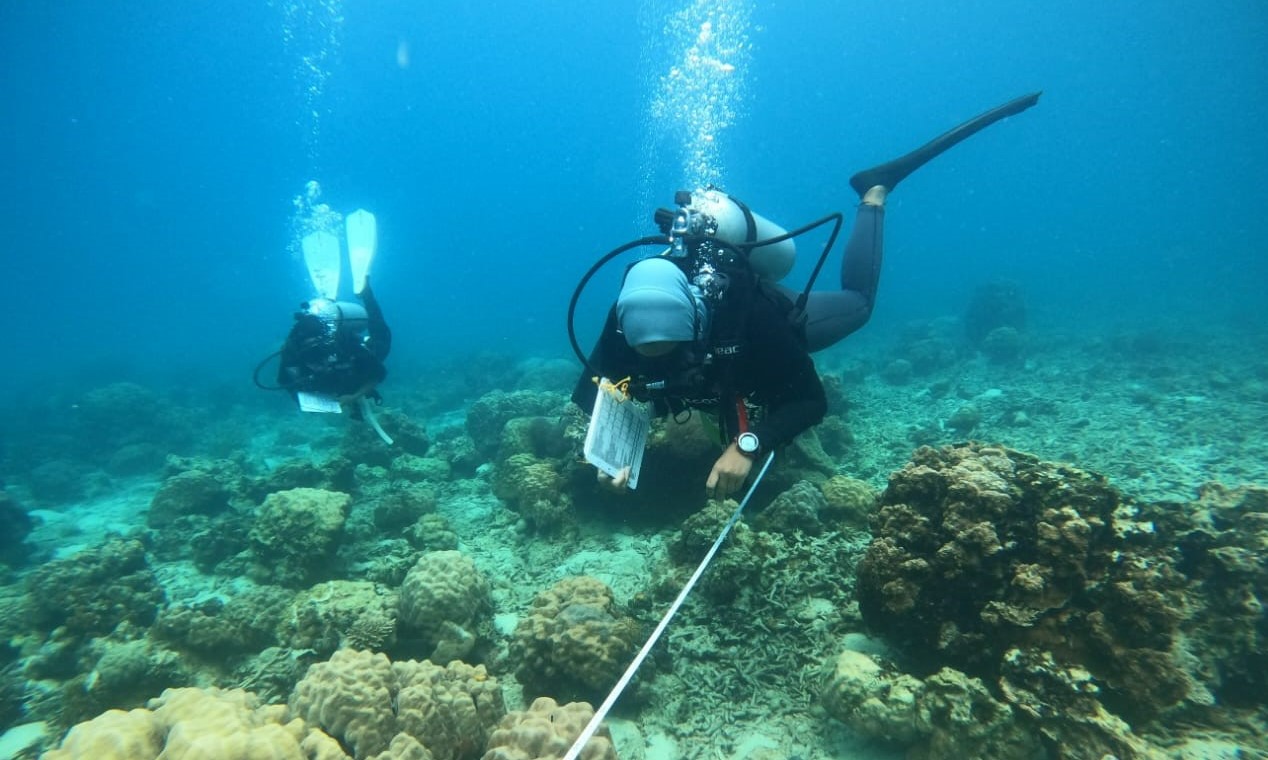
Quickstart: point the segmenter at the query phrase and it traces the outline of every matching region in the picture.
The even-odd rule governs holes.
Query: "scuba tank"
[[[796,261],[796,249],[794,240],[785,236],[787,232],[784,228],[753,212],[743,202],[714,187],[689,193],[689,203],[683,204],[680,213],[700,215],[700,219],[687,221],[689,226],[696,225],[707,235],[732,246],[739,247],[771,239],[782,238],[777,242],[748,248],[748,263],[754,275],[767,282],[779,282],[790,272]]]
[[[367,334],[369,325],[367,312],[362,305],[350,302],[333,301],[322,298],[317,298],[302,305],[302,311],[296,314],[297,319],[307,316],[314,317],[324,325],[330,335],[341,332],[349,335]]]

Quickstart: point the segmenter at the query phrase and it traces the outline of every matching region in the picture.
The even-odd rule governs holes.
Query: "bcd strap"
[[[746,204],[737,198],[728,196],[732,202],[734,202],[744,215],[746,226],[746,233],[745,242],[748,243],[756,242],[757,237],[756,222],[754,215]],[[746,250],[745,255],[751,253],[751,250]]]

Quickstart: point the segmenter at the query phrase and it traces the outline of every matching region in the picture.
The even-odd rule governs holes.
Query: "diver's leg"
[[[865,196],[865,201],[859,205],[850,237],[846,245],[840,276],[841,291],[813,291],[809,294],[804,311],[807,348],[813,352],[831,346],[863,326],[871,316],[878,287],[883,254],[884,193],[880,192]],[[794,303],[800,294],[785,288],[780,288]]]

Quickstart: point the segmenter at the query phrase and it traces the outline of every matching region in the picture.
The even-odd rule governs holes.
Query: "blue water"
[[[215,378],[252,393],[248,379],[253,363],[281,344],[294,307],[313,293],[294,249],[292,200],[310,179],[320,181],[326,201],[343,214],[364,206],[378,215],[381,244],[373,281],[396,334],[394,366],[476,349],[567,356],[563,312],[576,280],[600,253],[652,230],[649,213],[688,180],[678,128],[650,116],[655,94],[695,28],[668,22],[681,4],[562,0],[546,3],[293,2],[176,3],[80,1],[0,5],[0,217],[5,232],[4,391],[40,389],[52,379]],[[973,287],[995,277],[1011,277],[1024,287],[1036,325],[1081,330],[1159,324],[1237,331],[1263,326],[1268,230],[1268,93],[1268,7],[1256,0],[1217,2],[837,2],[696,3],[743,13],[746,50],[734,52],[733,120],[713,136],[714,165],[723,186],[761,213],[790,227],[855,202],[845,181],[852,172],[904,152],[965,119],[1026,91],[1044,90],[1040,106],[986,131],[913,175],[891,197],[881,301],[869,330],[884,330],[911,318],[960,313]],[[589,343],[613,289],[603,278],[582,304],[582,342]],[[804,279],[816,241],[809,239],[793,281]]]

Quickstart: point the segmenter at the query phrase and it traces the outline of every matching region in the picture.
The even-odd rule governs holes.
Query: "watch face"
[[[759,441],[756,435],[752,433],[742,433],[737,440],[737,446],[740,451],[746,453],[755,453],[759,448]]]

